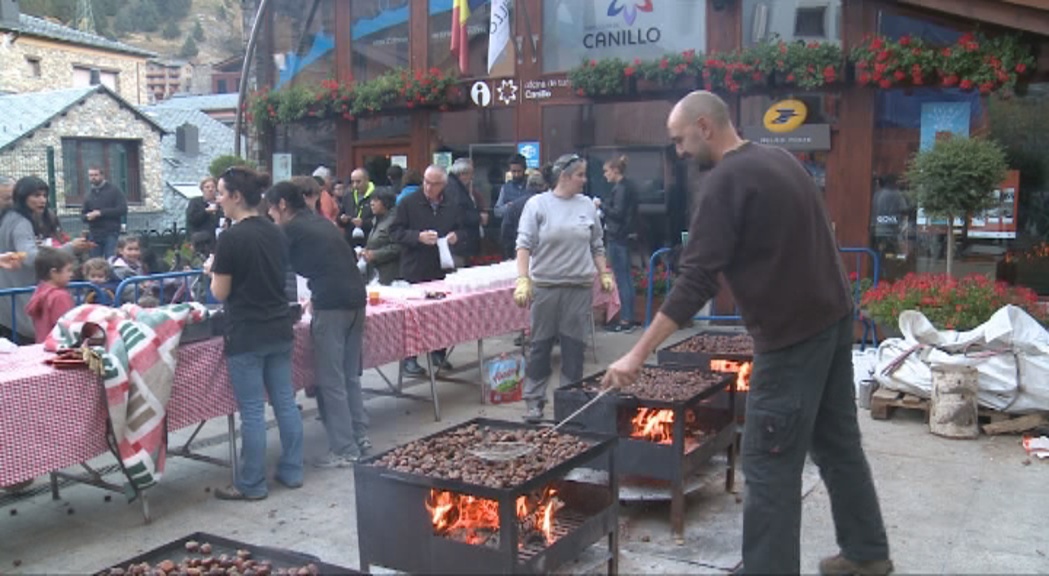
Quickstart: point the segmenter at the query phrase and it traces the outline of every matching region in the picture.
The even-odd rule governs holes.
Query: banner
[[[470,8],[468,0],[453,0],[453,9],[451,25],[451,40],[450,49],[452,53],[457,55],[459,63],[460,73],[467,74],[469,66],[469,48],[467,24],[470,14]]]
[[[508,49],[510,44],[511,34],[510,30],[511,26],[512,0],[492,0],[490,11],[490,20],[488,54],[488,68],[489,75],[494,74],[493,70],[501,58],[510,55],[513,51]]]

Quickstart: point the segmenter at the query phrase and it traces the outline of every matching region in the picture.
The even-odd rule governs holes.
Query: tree
[[[199,54],[199,49],[195,41],[192,36],[187,36],[187,37],[179,52],[179,56],[183,58],[191,58]]]
[[[133,14],[137,30],[144,32],[155,32],[160,26],[161,17],[155,5],[150,0],[139,0],[130,10]]]
[[[117,14],[114,24],[114,29],[117,34],[126,34],[135,31],[137,26],[134,15],[131,10],[122,10]]]
[[[230,167],[238,166],[255,168],[254,163],[250,161],[234,155],[223,155],[215,158],[209,166],[209,172],[213,177],[218,178]]]
[[[195,22],[194,27],[192,31],[192,35],[195,40],[199,42],[204,40],[204,31],[199,20]]]
[[[1003,150],[995,141],[979,138],[950,137],[936,142],[933,148],[918,153],[911,160],[906,173],[906,179],[911,186],[910,195],[929,215],[945,217],[947,221],[947,275],[952,274],[954,249],[954,218],[962,218],[966,225],[971,216],[995,204],[996,200],[991,191],[1004,180],[1008,167]]]
[[[167,23],[163,29],[162,34],[163,38],[168,39],[174,39],[180,36],[181,32],[177,23],[175,20],[168,20]]]

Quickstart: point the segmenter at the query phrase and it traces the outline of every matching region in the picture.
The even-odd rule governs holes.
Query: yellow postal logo
[[[800,127],[805,121],[807,117],[807,107],[802,101],[791,99],[774,103],[764,114],[763,123],[765,128],[769,131],[775,133],[788,133]]]

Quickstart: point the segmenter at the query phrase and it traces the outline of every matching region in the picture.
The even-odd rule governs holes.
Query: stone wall
[[[129,205],[129,212],[136,214],[159,212],[164,210],[164,185],[162,177],[161,135],[155,127],[105,93],[94,93],[79,105],[75,105],[64,115],[56,116],[49,125],[33,133],[32,137],[20,140],[13,147],[0,152],[0,172],[6,166],[21,164],[30,151],[37,155],[39,151],[49,146],[55,149],[55,168],[57,208],[60,215],[78,215],[78,208],[67,209],[65,202],[65,188],[63,174],[62,138],[86,138],[136,140],[140,142],[139,150],[142,202]],[[37,174],[46,179],[46,161]],[[8,170],[12,173],[20,173],[15,170]]]
[[[149,102],[146,86],[146,58],[132,55],[61,43],[30,37],[19,37],[7,50],[0,50],[0,92],[18,93],[73,88],[74,67],[95,68],[105,71],[118,73],[116,92],[123,98],[136,105],[144,105]],[[39,58],[40,76],[35,76],[27,58]]]

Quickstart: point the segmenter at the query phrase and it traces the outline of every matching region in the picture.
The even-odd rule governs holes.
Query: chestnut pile
[[[422,439],[397,447],[372,464],[401,472],[457,481],[494,488],[508,488],[522,484],[561,463],[588,450],[589,444],[574,436],[542,429],[498,429],[476,424],[471,424],[428,439]],[[507,462],[489,462],[469,453],[469,449],[476,449],[504,442],[518,442],[535,446],[535,451]]]
[[[290,568],[277,568],[268,560],[256,561],[251,558],[252,554],[247,550],[238,550],[235,555],[223,554],[212,557],[212,545],[208,543],[199,543],[195,541],[185,542],[185,550],[191,554],[179,563],[169,559],[152,565],[146,563],[130,564],[125,567],[114,567],[99,573],[106,576],[165,576],[176,575],[201,576],[315,576],[321,573],[316,564]]]
[[[642,400],[655,400],[671,402],[687,400],[712,387],[722,384],[725,379],[725,375],[721,373],[713,373],[702,369],[688,370],[671,370],[647,366],[642,368],[640,375],[637,381],[630,385],[619,388],[619,393],[634,396]],[[586,384],[587,388],[596,391],[600,388],[600,379]]]
[[[673,352],[698,352],[712,355],[721,354],[754,355],[753,340],[749,334],[738,334],[734,335],[724,334],[699,334],[669,349]]]

